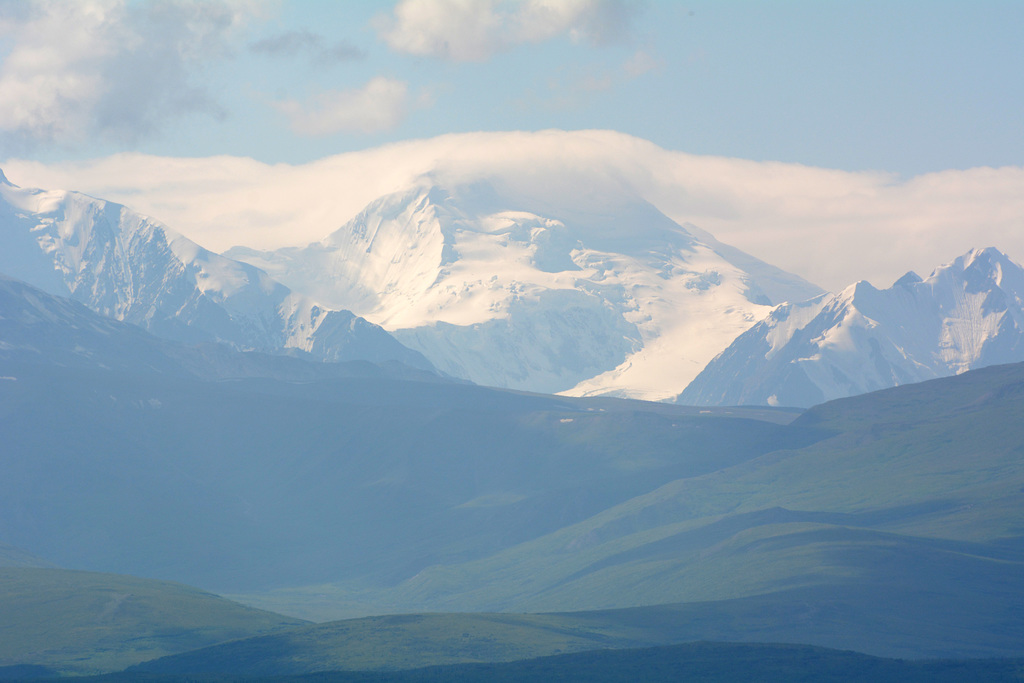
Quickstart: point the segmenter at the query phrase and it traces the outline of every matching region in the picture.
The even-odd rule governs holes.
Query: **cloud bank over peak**
[[[466,62],[483,62],[499,52],[506,51],[523,44],[536,44],[564,36],[575,43],[587,43],[599,46],[622,41],[629,35],[631,15],[636,11],[635,5],[619,0],[401,0],[391,15],[381,15],[376,22],[379,35],[390,48],[401,53]]]

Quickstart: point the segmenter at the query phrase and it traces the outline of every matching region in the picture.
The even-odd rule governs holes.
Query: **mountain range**
[[[103,315],[135,324],[163,338],[195,344],[226,344],[240,350],[297,355],[320,361],[393,361],[423,372],[434,370],[483,385],[573,396],[612,396],[695,405],[784,405],[807,407],[827,400],[1024,359],[1024,269],[996,249],[973,250],[923,279],[910,272],[886,291],[861,281],[834,295],[720,242],[695,226],[677,224],[629,190],[569,195],[517,186],[502,177],[442,180],[427,174],[411,186],[380,198],[319,243],[264,252],[239,246],[217,256],[164,226],[121,206],[73,192],[21,189],[0,178],[0,271],[56,295],[68,296]]]
[[[723,244],[693,226],[681,226],[632,193],[552,197],[509,188],[496,178],[441,185],[429,176],[410,188],[380,198],[321,242],[266,253],[238,247],[225,254],[261,268],[285,284],[331,306],[349,308],[379,324],[446,373],[491,386],[572,395],[608,395],[655,400],[670,398],[689,382],[712,357],[777,303],[802,300],[822,291],[815,286]]]

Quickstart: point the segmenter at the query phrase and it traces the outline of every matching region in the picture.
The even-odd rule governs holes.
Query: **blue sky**
[[[395,2],[299,2],[235,3],[170,1],[33,3],[26,0],[1,0],[0,93],[23,93],[10,85],[31,75],[23,53],[33,46],[23,27],[35,21],[41,44],[66,61],[68,76],[96,75],[94,88],[109,92],[93,98],[70,86],[62,93],[79,120],[60,135],[29,127],[9,112],[0,112],[6,155],[53,161],[135,151],[174,156],[239,155],[267,162],[299,163],[336,153],[451,132],[596,128],[623,131],[672,150],[854,170],[877,169],[908,175],[951,168],[1016,165],[1024,158],[1024,80],[1024,2],[726,2],[574,0],[550,3],[549,26],[515,27],[532,3],[441,0],[406,1],[408,20]],[[84,10],[94,5],[118,28],[73,54],[75,19],[39,26],[41,15]],[[136,95],[150,102],[124,121],[103,119]],[[342,102],[364,109],[364,117],[328,114]],[[416,47],[415,30],[450,49]],[[136,87],[118,87],[132,71],[139,82]]]

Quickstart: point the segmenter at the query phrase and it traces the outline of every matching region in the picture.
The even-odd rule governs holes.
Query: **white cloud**
[[[455,61],[484,61],[495,54],[525,43],[540,43],[563,35],[574,41],[602,45],[619,41],[628,36],[634,5],[621,0],[401,0],[394,9],[392,15],[379,17],[377,27],[380,37],[395,51],[416,55],[448,59]]]
[[[4,11],[0,16],[0,64],[0,130],[11,145],[29,146],[38,143],[73,144],[93,135],[128,141],[155,130],[165,119],[191,111],[218,111],[212,96],[192,83],[191,70],[206,59],[224,54],[229,32],[249,13],[245,5],[218,0],[164,0],[160,2],[127,3],[123,0],[85,0],[71,3],[58,0],[36,0],[16,5],[21,11]]]
[[[28,186],[77,189],[126,204],[162,220],[206,246],[220,251],[238,243],[263,248],[305,244],[331,233],[376,197],[401,189],[428,172],[443,181],[487,177],[542,201],[594,205],[618,196],[642,196],[679,222],[689,221],[746,252],[833,290],[863,278],[885,288],[910,268],[924,275],[972,247],[997,246],[1019,262],[1024,259],[1024,167],[949,170],[903,180],[883,173],[856,173],[781,163],[689,155],[660,148],[644,140],[609,131],[548,131],[532,133],[475,133],[404,142],[297,166],[265,164],[242,158],[176,159],[124,154],[88,162],[47,164],[11,160],[1,166],[12,182]]]
[[[664,61],[657,57],[648,50],[640,49],[633,54],[623,65],[623,70],[628,77],[635,78],[656,69],[660,68],[664,65]]]
[[[408,83],[383,77],[376,77],[360,88],[341,91],[328,91],[321,93],[305,104],[291,99],[277,102],[273,105],[288,117],[291,127],[296,134],[307,136],[323,136],[345,131],[354,131],[369,133],[394,129],[405,119],[409,109]]]

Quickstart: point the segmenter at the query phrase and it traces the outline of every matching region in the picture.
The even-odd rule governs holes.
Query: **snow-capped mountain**
[[[1024,269],[995,248],[972,251],[937,269],[924,281],[911,271],[887,290],[879,290],[863,280],[834,295],[824,295],[801,303],[780,305],[717,356],[680,395],[678,402],[694,405],[722,405],[769,404],[806,407],[828,400],[959,373],[984,366],[1024,360]]]
[[[0,172],[0,272],[54,294],[71,298],[103,315],[138,325],[159,336],[186,342],[223,342],[240,349],[274,352],[284,350],[306,351],[319,360],[398,360],[421,369],[431,367],[421,355],[402,346],[380,328],[346,311],[328,309],[280,284],[257,268],[214,254],[164,226],[125,207],[74,192],[25,189],[12,185]]]
[[[633,194],[523,196],[495,180],[439,184],[428,177],[411,188],[379,198],[333,234],[310,246],[265,252],[236,247],[225,254],[257,266],[285,284],[331,306],[348,308],[385,328],[406,345],[421,352],[442,371],[486,385],[574,395],[614,395],[659,400],[677,395],[714,355],[781,301],[807,299],[821,289],[720,243],[692,226],[682,227]]]

